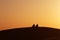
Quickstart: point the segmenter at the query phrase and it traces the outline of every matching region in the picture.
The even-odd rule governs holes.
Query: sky
[[[55,28],[59,28],[60,30],[60,0],[0,0],[0,30],[2,30],[12,28],[16,28],[20,27],[18,28],[23,27],[27,27],[32,25],[33,24],[39,24],[39,26],[43,26]]]

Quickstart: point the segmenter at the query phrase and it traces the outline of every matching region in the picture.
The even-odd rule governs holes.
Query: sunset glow
[[[11,28],[21,27],[30,26],[33,24],[38,24],[44,26],[56,28],[60,28],[60,0],[0,0],[0,30]]]

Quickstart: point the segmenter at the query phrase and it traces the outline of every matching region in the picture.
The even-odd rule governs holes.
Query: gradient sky
[[[0,0],[0,30],[11,28],[22,27],[23,25],[23,27],[27,26],[31,26],[33,24],[38,24],[44,26],[52,27],[56,28],[60,28],[60,0]]]

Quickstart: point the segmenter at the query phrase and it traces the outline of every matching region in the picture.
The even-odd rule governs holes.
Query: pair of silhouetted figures
[[[0,31],[0,39],[5,40],[60,40],[60,29],[57,29],[45,27],[39,27],[37,23],[37,25],[33,24],[32,27],[22,28],[11,29],[9,30]]]
[[[35,27],[35,24],[32,25],[33,28],[38,27],[38,23]]]

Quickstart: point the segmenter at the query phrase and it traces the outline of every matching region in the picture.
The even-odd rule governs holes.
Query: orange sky
[[[20,27],[24,26],[22,27],[27,26],[31,26],[33,24],[37,24],[50,27],[59,28],[60,28],[60,0],[0,0],[0,30],[11,28]]]

